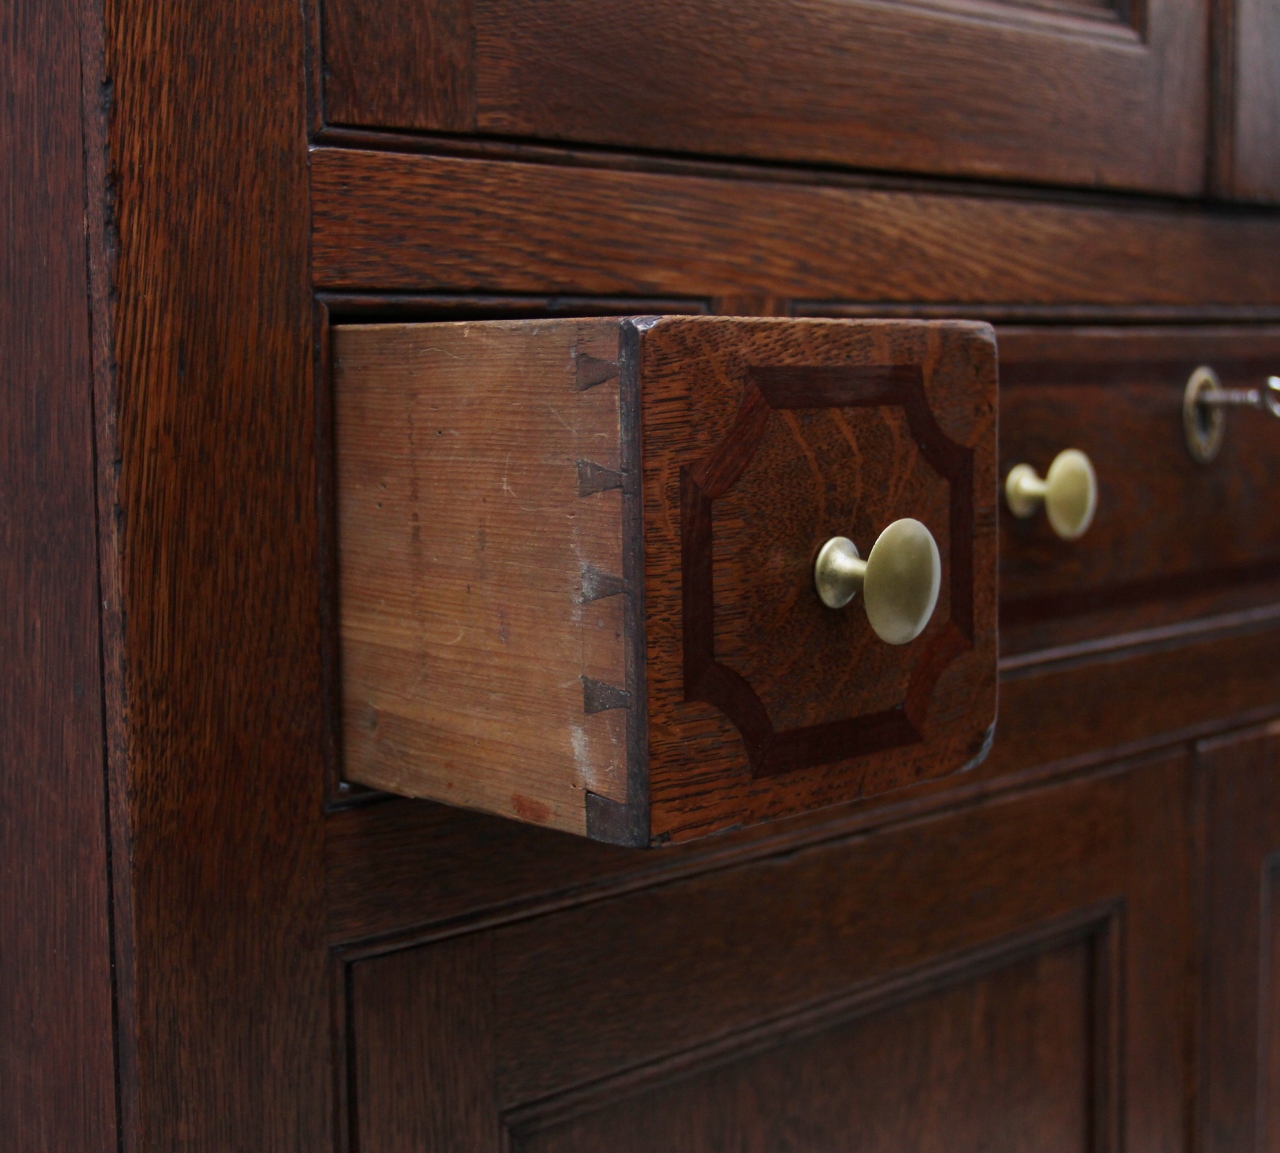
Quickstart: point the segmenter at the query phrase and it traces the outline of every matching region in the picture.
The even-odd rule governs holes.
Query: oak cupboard
[[[0,13],[3,246],[0,363],[4,364],[0,863],[0,1124],[20,1150],[424,1149],[1249,1149],[1268,1139],[1273,1091],[1268,909],[1280,679],[1273,477],[1280,423],[1256,409],[1229,410],[1221,453],[1205,464],[1188,454],[1178,395],[1201,366],[1235,389],[1266,387],[1280,312],[1274,10],[1261,0],[1216,4],[658,4],[645,20],[615,5],[239,0],[192,6],[21,0]],[[995,486],[1020,462],[1043,473],[1065,447],[1091,454],[1099,488],[1094,524],[1075,541],[1013,515],[996,487],[999,712],[990,753],[972,769],[678,844],[638,850],[371,787],[350,777],[344,750],[339,424],[341,332],[364,327],[586,321],[647,315],[992,324],[999,374]]]

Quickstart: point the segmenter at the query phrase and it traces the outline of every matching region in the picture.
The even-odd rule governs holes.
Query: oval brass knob
[[[1053,531],[1064,540],[1077,540],[1089,527],[1095,514],[1097,499],[1097,485],[1095,472],[1089,458],[1081,451],[1069,448],[1058,453],[1043,480],[1028,464],[1018,464],[1009,472],[1005,486],[1006,500],[1011,512],[1018,518],[1030,518],[1042,502]]]
[[[841,608],[863,590],[868,619],[875,633],[888,644],[904,644],[914,639],[926,628],[936,606],[941,580],[941,562],[937,544],[925,524],[906,517],[888,525],[875,542],[867,559],[862,560],[854,543],[843,537],[833,537],[822,547],[815,562],[814,581],[820,598],[829,608]]]

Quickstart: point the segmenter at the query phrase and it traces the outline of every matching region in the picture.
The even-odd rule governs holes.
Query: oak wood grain
[[[815,1100],[814,1144],[796,1130],[797,1148],[848,1147],[878,1125],[885,1141],[919,1133],[923,1148],[955,1148],[955,1134],[1015,1136],[1019,1124],[1044,1125],[1088,1148],[1155,1148],[1182,1133],[1186,969],[1191,951],[1187,757],[1179,753],[1085,780],[1011,796],[953,813],[668,882],[616,899],[526,916],[417,948],[356,958],[349,965],[363,989],[379,989],[375,1013],[351,1018],[356,1068],[384,1070],[370,1138],[431,1131],[422,1087],[392,1093],[405,1079],[386,1046],[393,1036],[430,1037],[432,1022],[449,1037],[471,1036],[478,1021],[490,1031],[466,1047],[491,1061],[458,1063],[455,1102],[490,1100],[516,1147],[541,1147],[591,1132],[598,1146],[660,1147],[670,1125],[690,1143],[697,1119],[738,1118],[744,1142],[783,1122],[785,1105],[744,1114],[725,1080],[769,1068],[756,1100],[772,1101],[769,1088],[819,1078],[833,1048],[902,1070],[905,1080],[878,1078],[869,1068],[847,1092],[868,1094],[860,1116]],[[894,1104],[923,1070],[975,1066],[1012,1090],[1003,1107],[980,1107],[941,1088],[911,1094],[911,1110]],[[453,961],[463,950],[493,966],[492,1008],[474,996],[475,977]],[[436,990],[444,973],[453,973],[459,1003],[477,1006],[464,1017]],[[986,1021],[992,1028],[976,1034],[942,1008],[954,1001],[968,1007],[963,1022]],[[385,1005],[400,1002],[416,1014],[389,1030]],[[424,987],[437,1009],[417,1017]],[[1045,1072],[1024,1082],[1028,1066]]]
[[[327,76],[327,99],[340,109],[339,122],[386,128],[456,127],[434,123],[434,90],[456,67],[452,37],[437,47],[419,32],[438,9],[461,10],[474,19],[475,129],[486,134],[694,153],[1191,194],[1202,189],[1207,111],[1207,7],[1202,0],[1152,0],[1139,6],[988,3],[946,0],[923,4],[749,3],[715,0],[692,4],[671,0],[647,5],[643,20],[619,0],[560,0],[530,8],[513,0],[416,4],[326,0],[328,58],[342,63]],[[379,27],[384,37],[350,39],[350,28]],[[420,49],[411,54],[398,47],[402,36]]]
[[[1110,609],[1134,609],[1147,604],[1280,579],[1280,515],[1272,498],[1274,461],[1280,450],[1280,423],[1261,412],[1231,411],[1221,454],[1207,466],[1193,461],[1185,445],[1181,403],[1187,380],[1197,365],[1213,366],[1227,387],[1261,387],[1280,361],[1280,332],[1275,329],[1046,329],[1005,327],[1000,330],[1002,403],[1001,478],[1018,462],[1029,462],[1043,474],[1058,451],[1072,446],[1087,452],[1098,475],[1099,497],[1094,523],[1080,540],[1065,543],[1053,535],[1043,514],[1021,521],[1002,506],[1001,621],[1013,626]]]
[[[1280,1135],[1280,1033],[1275,1018],[1280,975],[1280,910],[1277,906],[1280,854],[1280,726],[1275,725],[1205,742],[1195,751],[1204,804],[1203,855],[1203,1026],[1200,1036],[1204,1099],[1200,1135],[1207,1153],[1270,1146]]]
[[[606,1148],[634,1153],[678,1148],[712,1153],[729,1148],[892,1151],[907,1148],[923,1150],[1082,1150],[1106,1146],[1111,1118],[1095,1090],[1095,1079],[1106,1076],[1112,1057],[1103,1043],[1110,1023],[1095,1007],[1106,1003],[1105,932],[1049,945],[1027,957],[1012,949],[985,971],[964,971],[938,980],[939,988],[903,990],[896,1004],[866,1010],[849,1021],[829,1010],[820,1027],[798,1023],[773,1045],[739,1041],[738,1052],[722,1061],[605,1097],[587,1109],[570,1109],[514,1127],[512,1148],[546,1153],[579,1153]]]
[[[1274,48],[1280,33],[1280,11],[1266,0],[1234,0],[1214,6],[1214,158],[1213,184],[1218,194],[1241,200],[1275,203],[1280,200],[1280,161],[1274,144],[1280,129],[1280,69]]]
[[[351,119],[421,113],[404,135],[325,128],[310,170],[303,84],[310,60],[302,16],[318,5],[245,0],[203,6],[22,0],[0,16],[3,68],[0,396],[0,617],[13,677],[0,678],[4,792],[0,800],[1,1120],[19,1149],[392,1149],[468,1131],[484,1145],[589,1138],[622,1148],[637,1113],[658,1131],[694,1114],[653,1110],[661,1082],[722,1117],[743,1099],[711,1067],[747,1077],[753,1099],[822,1083],[823,1063],[874,1048],[885,1090],[862,1084],[891,1141],[938,1132],[948,1147],[1011,1132],[952,1076],[908,1115],[893,1069],[929,1067],[991,1071],[1033,1118],[1064,1118],[1081,1102],[1080,1017],[1124,1060],[1094,1074],[1083,1145],[1140,1150],[1274,1138],[1271,948],[1271,732],[1200,750],[1210,854],[1202,965],[1189,960],[1186,871],[1195,843],[1179,744],[1277,715],[1275,583],[1268,569],[1146,599],[1164,574],[1121,552],[1099,586],[1108,606],[1031,622],[1004,666],[1002,730],[990,759],[971,773],[649,855],[439,805],[361,795],[359,807],[325,813],[324,621],[313,386],[317,286],[356,318],[495,317],[671,311],[959,314],[1035,324],[1233,323],[1214,346],[1249,361],[1250,326],[1277,323],[1280,220],[1272,210],[760,163],[777,148],[1006,180],[1037,166],[1075,183],[1188,179],[1188,144],[1202,128],[1202,51],[1162,73],[1180,129],[1124,132],[1150,91],[1083,68],[1064,84],[1064,61],[1112,56],[1113,32],[1152,35],[1125,66],[1155,76],[1165,47],[1137,5],[1027,16],[1016,3],[880,7],[864,26],[955,30],[951,43],[914,41],[898,57],[960,59],[975,46],[1038,37],[1058,124],[1005,166],[977,169],[1050,106],[920,100],[929,84],[901,94],[925,119],[975,112],[945,130],[992,129],[944,153],[896,130],[880,154],[827,126],[759,115],[822,78],[747,93],[740,118],[707,119],[785,56],[790,41],[767,22],[758,59],[728,53],[700,75],[639,84],[664,113],[614,99],[635,77],[600,48],[650,42],[651,29],[611,26],[595,44],[548,41],[555,10],[604,21],[614,2],[522,8],[501,51],[530,46],[509,79],[571,95],[575,107],[507,107],[516,131],[624,131],[623,149],[461,137],[494,90],[472,66],[463,4],[383,2],[330,60],[329,111]],[[1264,200],[1275,196],[1270,12],[1238,4],[1228,159],[1216,155],[1215,195]],[[892,53],[841,69],[841,92],[893,71]],[[1077,147],[1107,108],[1099,139],[1123,144],[1093,167]],[[1247,502],[1266,478],[1260,441],[1237,478]],[[773,8],[794,29],[833,10],[817,3]],[[746,1141],[776,1134],[777,1110],[743,1121]],[[1059,1015],[1020,1012],[1027,989],[1044,990]],[[1191,1004],[1203,995],[1206,1042],[1197,1068]],[[775,685],[769,707],[805,711],[799,689]],[[379,9],[403,22],[401,38],[378,41]],[[805,434],[822,450],[838,449],[825,417]],[[667,61],[709,52],[693,41],[662,45]],[[1081,366],[1040,332],[1041,360]],[[1024,71],[1027,57],[996,59],[993,78]],[[1198,2],[1183,11],[1191,40],[1205,23]],[[1164,763],[1108,767],[1154,748]],[[675,153],[728,140],[718,158]],[[737,16],[717,0],[691,17]],[[823,1145],[849,1125],[829,1112]],[[481,62],[497,40],[480,20]],[[483,1044],[498,1019],[507,1048]],[[841,36],[803,51],[831,57]],[[1247,534],[1240,552],[1270,558]],[[877,114],[870,99],[839,115]]]
[[[658,854],[641,854],[429,803],[394,800],[331,813],[328,823],[330,938],[335,945],[352,945],[381,938],[426,936],[462,918],[491,919],[511,909],[542,909],[626,894],[688,874],[777,853],[793,854],[825,838],[854,836],[910,818],[971,805],[975,800],[1066,774],[1094,771],[1112,759],[1221,734],[1275,714],[1280,688],[1274,654],[1279,639],[1272,623],[1191,622],[1150,638],[1115,636],[1116,647],[1095,651],[1028,654],[1003,673],[997,735],[989,758],[969,772],[760,826],[675,845]]]
[[[0,231],[0,519],[0,1123],[6,1147],[20,1153],[115,1149],[117,1133],[109,879],[95,511],[90,300],[85,242],[86,191],[81,95],[82,21],[93,6],[55,1],[6,5],[0,11],[0,67],[6,97],[0,103],[0,197],[5,219]]]
[[[668,295],[793,297],[807,300],[966,304],[1190,306],[1276,305],[1280,292],[1273,270],[1280,261],[1280,218],[1267,214],[1228,215],[1212,210],[1168,210],[1139,202],[1129,205],[1020,200],[947,192],[882,190],[758,178],[739,179],[321,148],[312,153],[313,273],[319,288],[425,292],[446,290]]]
[[[413,129],[466,132],[476,128],[473,18],[471,0],[400,0],[363,7],[338,0],[326,0],[321,4],[324,118],[333,124],[394,123]]]
[[[333,333],[344,767],[348,780],[630,844],[681,838],[780,816],[953,771],[982,757],[995,713],[994,350],[987,328],[974,325],[698,318],[339,327]],[[826,610],[812,589],[812,558],[827,537],[857,530],[867,549],[885,525],[908,514],[931,523],[949,576],[940,609],[918,642],[892,649],[873,635],[863,613]],[[637,452],[636,407],[644,424],[643,498]],[[650,823],[650,806],[663,806],[662,823]]]
[[[1094,653],[1064,654],[1061,660],[1049,659],[1005,671],[1001,680],[1001,711],[997,738],[983,771],[1001,775],[1036,761],[1084,759],[1128,746],[1157,746],[1219,718],[1241,717],[1247,721],[1276,712],[1280,681],[1274,654],[1280,639],[1273,616],[1219,636],[1176,636]]]
[[[444,943],[433,950],[425,966],[420,956],[406,951],[371,963],[351,966],[349,984],[349,1013],[358,1027],[352,1070],[352,1147],[366,1153],[399,1153],[407,1148],[429,1153],[491,1153],[502,1139],[492,1082],[494,1023],[492,944],[488,937],[472,935]]]
[[[125,1150],[319,1149],[330,1139],[331,1080],[323,925],[323,731],[312,365],[312,306],[307,269],[304,32],[298,5],[241,0],[181,9],[123,0],[106,7],[104,74],[93,83],[107,116],[105,234],[95,259],[106,282],[99,302],[106,354],[99,420],[102,552],[118,570],[103,582],[108,615],[121,629],[106,651],[107,709],[117,732],[109,749],[118,940],[118,979]]]
[[[981,757],[995,711],[994,468],[995,364],[989,331],[979,326],[892,322],[732,321],[672,318],[643,332],[640,347],[644,420],[645,610],[653,835],[678,839],[813,808],[955,770]],[[925,520],[940,545],[947,589],[928,629],[913,644],[890,648],[873,635],[859,603],[837,613],[825,608],[811,590],[813,556],[829,536],[855,534],[869,545],[885,525],[905,515]],[[918,384],[889,385],[895,373]]]

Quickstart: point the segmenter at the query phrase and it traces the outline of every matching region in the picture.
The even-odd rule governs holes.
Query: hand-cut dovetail
[[[619,576],[605,572],[589,564],[582,563],[580,567],[581,573],[581,603],[585,604],[600,599],[621,593],[624,589],[623,579]]]
[[[628,691],[584,675],[581,678],[583,686],[584,712],[589,715],[613,709],[629,708],[630,696]]]
[[[619,368],[617,362],[603,359],[584,354],[575,353],[573,358],[575,367],[575,387],[577,391],[585,391],[618,376]]]
[[[579,495],[583,497],[599,492],[622,488],[623,482],[622,474],[592,462],[579,459],[577,465]]]

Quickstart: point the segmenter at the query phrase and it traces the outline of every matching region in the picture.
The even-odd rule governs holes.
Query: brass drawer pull
[[[1024,463],[1015,465],[1008,475],[1005,486],[1006,501],[1013,515],[1021,519],[1030,518],[1042,503],[1054,533],[1064,540],[1078,539],[1089,527],[1096,511],[1097,495],[1096,475],[1087,454],[1069,447],[1059,453],[1052,463],[1045,478],[1041,478],[1031,466]]]
[[[1225,407],[1241,407],[1261,409],[1280,419],[1280,376],[1269,376],[1265,388],[1224,389],[1217,375],[1211,367],[1203,366],[1196,369],[1189,379],[1184,393],[1183,410],[1184,431],[1189,452],[1198,463],[1209,463],[1219,454],[1225,430]]]
[[[902,645],[918,637],[929,622],[937,602],[941,578],[941,564],[938,546],[926,526],[913,518],[905,518],[892,522],[878,537],[865,562],[850,539],[835,536],[826,542],[816,558],[814,570],[815,587],[824,604],[833,609],[841,608],[863,590],[868,619],[875,633],[889,644]]]

